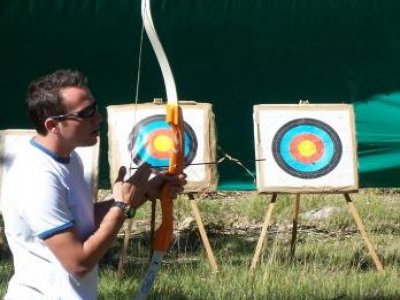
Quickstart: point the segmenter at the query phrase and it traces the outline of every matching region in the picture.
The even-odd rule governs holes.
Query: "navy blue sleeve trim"
[[[51,229],[39,234],[38,237],[43,240],[44,240],[56,234],[74,226],[75,225],[72,221],[57,227]]]

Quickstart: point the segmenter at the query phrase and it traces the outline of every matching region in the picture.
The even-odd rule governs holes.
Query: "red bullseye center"
[[[170,153],[173,148],[174,143],[173,140],[172,131],[169,129],[159,129],[152,132],[148,135],[146,144],[148,150],[154,158],[161,159],[168,159]]]
[[[309,134],[302,134],[295,137],[292,141],[290,145],[290,151],[293,157],[298,161],[305,163],[312,163],[318,161],[322,156],[324,152],[324,145],[321,139],[315,135]]]

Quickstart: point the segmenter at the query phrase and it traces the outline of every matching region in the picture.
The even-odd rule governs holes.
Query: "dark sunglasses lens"
[[[91,105],[79,112],[78,114],[80,118],[88,118],[93,117],[97,110],[97,103],[95,103]]]

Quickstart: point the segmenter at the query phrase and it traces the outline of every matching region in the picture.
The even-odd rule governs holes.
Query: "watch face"
[[[136,209],[125,203],[121,201],[115,201],[112,205],[112,207],[117,207],[121,209],[123,211],[127,218],[131,218],[135,215],[136,211]]]
[[[118,207],[123,210],[125,211],[127,205],[125,203],[121,201],[115,201],[112,205],[112,207]]]

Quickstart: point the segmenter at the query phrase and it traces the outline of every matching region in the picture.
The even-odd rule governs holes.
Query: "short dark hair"
[[[26,96],[26,102],[29,119],[39,134],[46,135],[47,131],[44,125],[45,120],[51,116],[63,114],[65,113],[65,108],[62,102],[63,99],[60,92],[62,88],[71,87],[87,87],[87,77],[79,71],[75,70],[58,70],[50,74],[45,75],[33,81],[29,84]]]

